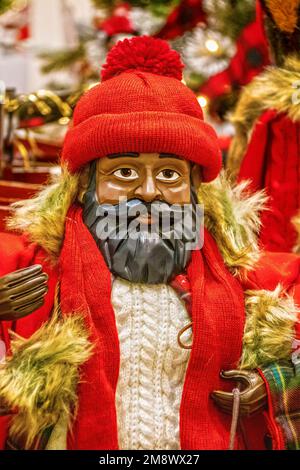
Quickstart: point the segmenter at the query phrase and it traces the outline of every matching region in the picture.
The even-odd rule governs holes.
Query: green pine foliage
[[[148,8],[155,14],[164,16],[168,14],[173,7],[180,3],[180,0],[127,0],[128,3],[135,7]],[[119,4],[123,2],[119,0],[91,0],[96,8],[104,8],[110,10],[112,10]]]
[[[11,8],[13,1],[11,0],[0,0],[0,15],[4,13],[10,8]]]
[[[218,31],[225,36],[229,37],[235,41],[238,37],[245,26],[255,19],[255,0],[210,0],[208,3],[208,12],[213,19],[214,29]]]
[[[47,74],[54,71],[58,71],[63,70],[70,66],[74,65],[77,61],[84,60],[86,53],[84,45],[80,43],[79,47],[73,49],[50,52],[40,54],[39,57],[45,62],[41,69],[42,73]]]

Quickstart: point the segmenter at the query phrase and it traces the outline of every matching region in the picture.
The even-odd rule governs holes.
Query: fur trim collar
[[[291,356],[292,343],[294,339],[295,335],[294,327],[298,317],[299,309],[295,304],[293,298],[286,294],[280,285],[274,291],[262,290],[250,290],[245,292],[246,319],[244,332],[243,345],[243,351],[240,364],[240,368],[247,369],[253,369],[264,366],[282,360],[289,360]]]
[[[216,241],[225,263],[233,275],[244,276],[248,270],[254,269],[260,255],[258,244],[258,234],[260,227],[260,212],[264,209],[267,199],[264,192],[258,192],[254,194],[248,191],[248,182],[243,182],[237,185],[231,185],[224,171],[214,182],[202,185],[198,194],[199,202],[204,204],[205,223],[206,227]]]
[[[13,334],[13,339],[11,345],[12,355],[6,359],[5,366],[0,367],[0,394],[1,398],[8,408],[18,410],[11,423],[9,434],[9,438],[13,442],[22,442],[24,449],[29,449],[36,445],[37,439],[41,438],[43,433],[54,426],[63,415],[69,424],[76,413],[77,397],[77,387],[79,380],[79,368],[90,357],[92,350],[82,316],[78,314],[67,317],[62,321],[55,312],[51,320],[34,333],[28,340]]]

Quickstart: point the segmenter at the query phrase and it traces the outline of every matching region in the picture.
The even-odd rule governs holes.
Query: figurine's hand
[[[238,370],[232,370],[230,371],[225,371],[220,374],[223,379],[228,379],[233,381],[240,382],[243,387],[241,387],[240,398],[240,415],[249,416],[257,412],[261,411],[267,407],[267,393],[264,381],[258,373],[254,371]],[[228,414],[232,414],[233,402],[233,394],[231,393],[220,391],[215,391],[210,395],[219,408],[224,412]]]
[[[42,267],[39,265],[33,265],[28,268],[22,269],[11,273],[5,276],[0,278],[0,321],[13,321],[26,316],[30,314],[39,308],[44,304],[44,297],[48,290],[47,285],[48,276],[42,271]]]

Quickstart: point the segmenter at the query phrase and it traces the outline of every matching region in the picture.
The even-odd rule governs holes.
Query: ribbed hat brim
[[[213,128],[200,119],[185,114],[164,112],[155,112],[151,111],[119,114],[107,114],[95,115],[72,128],[67,133],[62,153],[62,162],[66,162],[70,172],[74,173],[81,167],[94,159],[104,157],[110,154],[126,152],[149,153],[172,153],[198,164],[202,167],[203,180],[208,183],[217,177],[223,164],[217,136]]]

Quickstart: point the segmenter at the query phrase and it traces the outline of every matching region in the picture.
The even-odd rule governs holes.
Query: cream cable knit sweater
[[[165,284],[153,285],[133,284],[118,278],[113,281],[112,296],[112,304],[115,312],[120,344],[121,360],[119,377],[116,395],[119,449],[151,449],[174,450],[180,448],[179,424],[179,411],[184,379],[190,351],[180,348],[177,342],[177,334],[190,320],[189,316],[183,303],[173,289]],[[191,339],[191,329],[183,337],[184,341],[189,343]]]
[[[185,373],[189,357],[189,351],[180,348],[177,342],[178,331],[191,321],[183,303],[172,288],[164,284],[154,286],[139,284],[133,284],[118,278],[113,281],[112,294],[112,304],[115,312],[120,344],[121,363],[116,395],[116,402],[118,426],[119,449],[136,449],[149,450],[153,449],[170,450],[180,449],[179,422],[179,410]],[[47,446],[48,450],[66,450],[67,426],[67,419],[62,415],[51,436]],[[191,343],[191,328],[181,338],[186,343]]]

